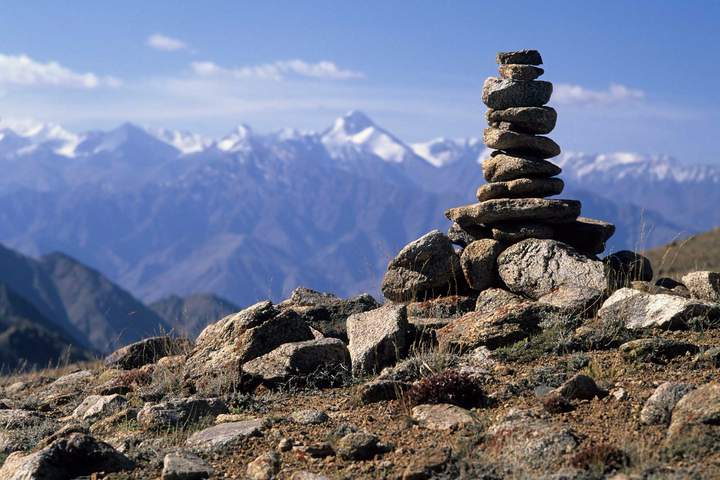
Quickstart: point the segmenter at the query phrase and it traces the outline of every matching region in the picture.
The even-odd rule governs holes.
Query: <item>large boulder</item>
[[[356,377],[378,372],[383,368],[394,364],[404,352],[407,346],[407,331],[408,325],[406,307],[402,305],[386,305],[373,311],[351,315],[347,322],[350,356],[352,364],[352,372]]]
[[[656,388],[652,395],[646,401],[640,413],[640,422],[646,425],[666,425],[670,422],[672,410],[682,397],[695,388],[693,384],[681,382],[665,382]]]
[[[274,384],[288,381],[293,378],[303,378],[313,374],[318,374],[322,371],[331,372],[340,372],[344,369],[349,371],[350,365],[350,355],[346,346],[341,340],[334,338],[324,338],[299,342],[287,343],[266,354],[252,360],[243,365],[244,372],[260,378],[267,383]]]
[[[704,271],[697,271],[688,274],[682,277],[682,281],[694,298],[720,303],[720,272]]]
[[[192,347],[192,342],[184,338],[176,338],[169,336],[158,336],[144,339],[116,350],[105,359],[105,363],[107,367],[128,370],[138,368],[147,364],[154,363],[161,358],[188,352]]]
[[[460,259],[461,267],[468,285],[475,290],[481,291],[490,287],[496,284],[497,275],[496,270],[496,261],[498,256],[502,251],[502,246],[498,241],[490,239],[482,239],[473,242],[463,249]]]
[[[720,451],[720,383],[709,383],[686,394],[678,401],[672,411],[671,420],[666,439],[666,447],[671,454],[694,458],[701,458],[709,453],[714,453]]]
[[[288,299],[277,306],[281,309],[291,309],[300,314],[306,323],[311,327],[321,332],[324,336],[337,338],[347,342],[346,320],[351,314],[364,312],[377,308],[381,305],[370,295],[366,293],[347,299],[340,298],[332,294],[319,292],[303,287],[299,287],[294,290]]]
[[[480,311],[470,312],[452,322],[436,332],[438,343],[441,350],[454,353],[462,353],[481,346],[493,349],[508,345],[523,339],[539,331],[541,322],[558,319],[560,310],[552,306],[529,301],[524,301],[495,309],[489,307]]]
[[[299,315],[292,310],[281,311],[268,301],[261,302],[206,327],[197,338],[195,347],[187,358],[186,365],[186,376],[199,390],[206,390],[219,377],[224,377],[229,384],[240,379],[242,364],[270,352],[282,344],[313,339],[312,331]]]
[[[457,294],[459,289],[458,278],[462,278],[459,258],[455,251],[449,238],[438,230],[434,230],[405,246],[389,264],[388,269],[383,279],[382,288],[383,295],[390,300],[400,302],[442,295]]]
[[[673,329],[680,329],[690,327],[706,327],[716,325],[720,319],[720,305],[699,300],[684,298],[680,296],[668,294],[651,294],[628,288],[623,288],[613,293],[603,304],[598,312],[598,316],[605,321],[614,322],[621,322],[629,329],[641,329],[651,327],[657,327]]]
[[[134,469],[134,462],[108,444],[101,442],[86,434],[78,433],[73,433],[65,437],[58,439],[48,446],[34,453],[25,455],[18,452],[13,454],[8,457],[0,470],[0,476],[3,480],[66,479],[89,476],[97,472],[108,473]]]
[[[561,287],[581,287],[604,291],[606,287],[603,263],[584,256],[568,245],[553,240],[527,239],[507,248],[498,258],[498,271],[501,279],[511,291],[536,299],[548,294]]]
[[[529,198],[525,199],[494,199],[469,205],[452,208],[445,212],[446,217],[463,227],[484,224],[493,224],[514,221],[540,221],[550,223],[563,223],[572,221],[578,217],[581,207],[580,202],[573,200]]]

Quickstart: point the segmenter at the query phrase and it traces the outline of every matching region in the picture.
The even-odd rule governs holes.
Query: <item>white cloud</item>
[[[176,38],[171,37],[158,33],[149,36],[146,43],[150,47],[158,50],[167,51],[175,51],[188,49],[188,45],[184,42]]]
[[[288,77],[305,77],[323,79],[342,80],[364,78],[364,74],[354,71],[339,68],[335,63],[328,61],[322,61],[315,63],[309,63],[302,60],[294,59],[295,60],[279,61],[260,65],[229,68],[222,67],[212,62],[192,62],[191,67],[195,74],[206,77],[215,76],[222,76],[240,79],[251,78],[282,80]]]
[[[42,63],[34,60],[26,55],[8,55],[0,54],[0,85],[41,86],[52,86],[91,89],[103,86],[116,87],[122,83],[114,77],[101,77],[93,73],[77,73],[55,62]]]
[[[642,99],[645,97],[645,92],[638,89],[633,89],[620,84],[611,84],[607,90],[592,90],[578,85],[568,84],[556,84],[553,93],[553,101],[560,104],[610,104]]]

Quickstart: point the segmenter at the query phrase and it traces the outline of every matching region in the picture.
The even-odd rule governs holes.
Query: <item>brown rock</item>
[[[536,158],[527,158],[500,152],[494,152],[491,156],[484,160],[482,165],[484,177],[488,182],[492,182],[507,181],[522,178],[542,178],[555,176],[561,173],[562,169],[549,161]]]
[[[474,241],[463,250],[460,261],[462,269],[469,286],[473,289],[481,291],[493,285],[496,281],[497,276],[496,271],[496,260],[498,256],[502,251],[502,247],[500,243],[494,240],[486,239]]]
[[[521,81],[505,80],[493,77],[488,77],[483,84],[482,100],[489,108],[497,110],[502,110],[515,107],[540,107],[546,104],[550,99],[553,90],[552,83],[538,80],[532,81]]]
[[[543,62],[539,51],[531,49],[527,49],[523,50],[506,52],[498,52],[496,56],[496,62],[501,65],[511,64],[532,65],[541,65]]]
[[[483,140],[488,148],[530,155],[544,159],[554,157],[561,153],[559,145],[551,139],[547,137],[526,134],[495,128],[485,128],[483,135]]]
[[[554,129],[557,119],[557,112],[551,107],[543,106],[545,107],[514,107],[501,110],[497,110],[491,109],[486,112],[486,118],[490,126],[495,127],[505,126],[509,129],[514,131],[531,134],[545,134],[549,133]]]
[[[512,64],[503,64],[499,66],[499,71],[501,78],[519,81],[528,81],[535,80],[544,73],[544,69],[532,65]]]
[[[479,203],[449,209],[445,213],[446,217],[461,225],[474,225],[493,224],[511,221],[541,221],[549,223],[564,223],[572,221],[579,215],[581,206],[580,201],[556,199],[533,199],[494,199]]]
[[[545,239],[553,238],[555,229],[551,226],[546,224],[528,222],[524,223],[510,222],[511,223],[495,224],[492,229],[493,238],[498,241],[505,244],[513,244],[528,238]]]
[[[499,198],[541,198],[560,194],[564,187],[564,182],[558,178],[539,178],[535,179],[527,178],[522,178],[505,182],[495,182],[482,185],[477,189],[476,196],[480,202],[487,200]]]

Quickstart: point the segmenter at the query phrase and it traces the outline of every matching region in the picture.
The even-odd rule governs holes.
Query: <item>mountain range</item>
[[[279,300],[299,285],[346,296],[364,291],[376,294],[388,261],[403,245],[432,229],[449,227],[442,213],[446,208],[473,201],[474,191],[483,180],[479,164],[487,150],[478,139],[438,139],[423,143],[407,144],[360,112],[355,111],[339,118],[323,132],[305,132],[289,129],[262,135],[243,124],[218,140],[188,132],[150,129],[127,123],[113,130],[74,134],[56,125],[39,125],[22,129],[6,123],[0,131],[0,200],[0,242],[32,256],[59,250],[102,273],[141,300],[148,303],[169,295],[187,296],[196,292],[213,292],[240,306],[265,298]],[[583,215],[615,222],[618,228],[608,249],[651,247],[720,224],[720,212],[712,207],[720,202],[720,167],[685,165],[669,157],[624,153],[600,154],[566,153],[557,158],[568,186],[562,196],[583,200]]]

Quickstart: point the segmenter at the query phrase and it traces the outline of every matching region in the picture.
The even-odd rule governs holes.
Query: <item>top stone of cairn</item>
[[[501,65],[508,64],[540,65],[543,63],[540,53],[536,50],[519,50],[521,51],[505,52],[499,52],[496,57],[497,63]]]

